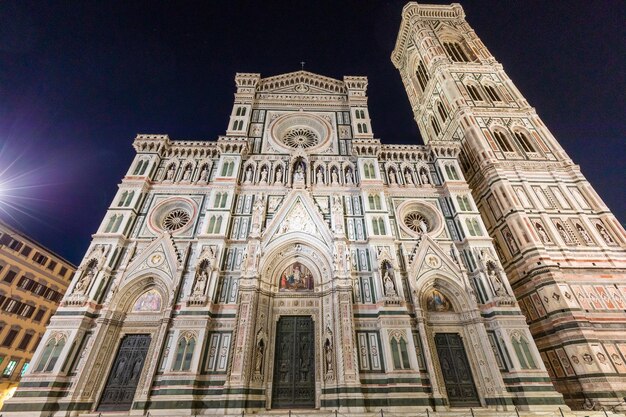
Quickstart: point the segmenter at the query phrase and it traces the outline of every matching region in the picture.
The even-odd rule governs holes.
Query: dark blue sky
[[[107,1],[2,1],[0,9],[0,183],[21,189],[0,193],[0,217],[75,263],[79,262],[133,157],[132,141],[136,133],[167,133],[174,139],[213,139],[224,133],[232,104],[235,72],[257,72],[268,76],[300,69],[299,61],[307,61],[306,70],[341,79],[343,75],[368,75],[370,106],[374,134],[386,143],[421,143],[399,76],[389,58],[395,42],[404,1],[199,1],[195,2]],[[626,101],[626,1],[494,1],[462,1],[469,22],[541,117],[619,219],[626,220],[625,175]]]

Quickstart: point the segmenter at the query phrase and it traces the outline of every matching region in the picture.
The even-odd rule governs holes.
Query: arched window
[[[360,113],[361,119],[365,119],[365,112],[364,110],[360,110]]]
[[[118,203],[118,207],[121,207],[125,205],[125,203],[128,193],[127,191],[124,191],[122,194],[120,199]]]
[[[465,222],[470,236],[482,236],[482,232],[479,224],[477,220],[475,219],[466,219]]]
[[[443,104],[440,102],[438,102],[437,105],[437,110],[441,118],[441,120],[445,122],[446,121],[448,117],[448,113],[445,108]]]
[[[471,207],[467,196],[457,196],[457,202],[461,211],[471,211]]]
[[[111,232],[112,233],[117,233],[122,222],[123,218],[123,216],[122,215],[118,215],[115,222],[112,227]]]
[[[127,196],[124,202],[124,206],[126,207],[130,206],[131,203],[135,193],[134,191],[131,191]]]
[[[372,221],[372,227],[374,236],[375,235],[384,235],[386,234],[385,225],[383,218],[378,217],[374,217]]]
[[[497,143],[501,150],[501,151],[506,152],[514,152],[514,151],[506,137],[505,134],[500,131],[495,130],[493,133]]]
[[[234,162],[232,161],[225,161],[222,168],[222,176],[232,176],[234,168]]]
[[[360,123],[358,124],[357,125],[357,129],[358,133],[363,133],[362,129],[362,125]]]
[[[144,171],[145,173],[145,166],[146,166],[148,161],[141,160],[137,165],[133,173],[133,175],[139,175],[143,174]],[[144,163],[145,161],[145,165]]]
[[[530,140],[526,134],[524,132],[516,131],[514,135],[520,144],[522,148],[525,152],[536,152]]]
[[[195,337],[191,337],[186,335],[180,338],[177,345],[176,353],[175,357],[175,361],[172,371],[187,371],[190,369],[196,342]]]
[[[417,67],[416,72],[416,77],[418,81],[420,87],[422,91],[424,91],[429,80],[429,76],[424,65],[422,61],[420,61]]]
[[[370,209],[375,210],[381,210],[382,207],[381,200],[380,196],[377,194],[370,194],[368,198]]]
[[[363,124],[363,133],[368,133],[368,129],[366,124]]]
[[[361,119],[360,111],[358,110],[359,109],[355,110],[355,115],[356,119]]]
[[[364,178],[368,179],[372,179],[375,178],[375,171],[373,163],[368,163],[370,162],[363,164],[364,170]]]
[[[139,175],[144,175],[149,164],[149,162],[148,160],[144,160],[143,163],[143,165],[140,170]]]
[[[114,233],[117,231],[117,227],[119,226],[118,222],[118,218],[122,219],[120,218],[123,216],[114,215],[112,216],[111,216],[107,225],[104,232],[107,233]]]
[[[53,336],[48,341],[45,346],[37,366],[34,372],[51,372],[56,364],[63,348],[66,342],[64,337],[57,338]]]
[[[238,107],[236,111],[236,116],[241,116],[241,107]]]
[[[459,180],[459,177],[455,167],[452,165],[448,165],[450,164],[446,165],[445,164],[445,168],[448,179],[453,180]]]
[[[214,208],[218,208],[220,204],[221,198],[222,193],[221,192],[217,192],[215,197],[214,204]]]
[[[469,84],[471,85],[466,85],[466,88],[472,100],[477,101],[483,101],[483,98],[478,89],[476,86]]]
[[[498,93],[497,92],[496,88],[490,85],[485,85],[484,87],[488,95],[492,101],[502,101]]]
[[[444,42],[443,44],[446,52],[452,61],[459,62],[470,62],[471,60],[466,52],[462,46],[457,42]]]
[[[537,367],[529,346],[528,340],[524,337],[518,334],[514,334],[512,338],[512,343],[521,367],[523,369],[536,369]]]
[[[392,354],[394,369],[410,369],[410,365],[407,348],[407,344],[404,337],[392,337],[391,342],[390,342]]]
[[[210,220],[209,221],[209,225],[207,231],[207,233],[212,234],[217,234],[221,231],[222,216],[211,216]]]
[[[439,136],[439,135],[441,131],[439,124],[434,116],[431,116],[431,125],[433,129],[435,136]]]

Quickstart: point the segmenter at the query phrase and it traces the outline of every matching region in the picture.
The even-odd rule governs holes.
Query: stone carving
[[[324,177],[322,167],[318,168],[316,175],[316,183],[319,185],[323,185],[324,183]]]
[[[245,176],[244,183],[251,183],[252,179],[252,167],[250,166],[246,169],[245,174]]]
[[[546,231],[541,224],[537,222],[535,225],[536,228],[540,238],[543,243],[552,243],[552,242]]]
[[[580,224],[576,224],[576,228],[579,233],[583,239],[587,244],[592,244],[593,242],[590,236],[587,232]]]
[[[388,297],[396,297],[397,293],[395,287],[391,278],[389,275],[389,272],[386,272],[383,279],[384,283],[385,295]]]
[[[275,174],[275,184],[282,184],[283,173],[282,168],[278,167]]]

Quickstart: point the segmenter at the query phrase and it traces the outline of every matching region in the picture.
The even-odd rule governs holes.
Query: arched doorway
[[[438,366],[439,382],[444,385],[449,407],[480,407],[481,403],[475,379],[470,361],[470,353],[466,347],[472,345],[465,342],[467,328],[462,321],[458,304],[453,302],[449,293],[442,288],[430,287],[424,293],[422,300],[426,318],[427,330],[430,336],[429,341],[432,345],[431,353],[436,357],[435,361]]]

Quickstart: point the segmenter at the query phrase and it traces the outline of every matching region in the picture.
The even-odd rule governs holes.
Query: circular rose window
[[[403,222],[408,228],[414,232],[419,233],[424,232],[428,232],[429,226],[427,219],[420,213],[416,211],[411,211],[404,215]]]
[[[286,132],[282,139],[282,142],[290,147],[295,148],[301,147],[303,148],[307,148],[315,146],[319,143],[319,137],[312,129],[300,127],[296,127]]]
[[[181,209],[176,209],[171,211],[164,217],[162,221],[162,225],[163,229],[170,231],[174,231],[178,230],[182,228],[188,224],[191,218],[189,213],[185,210]]]

